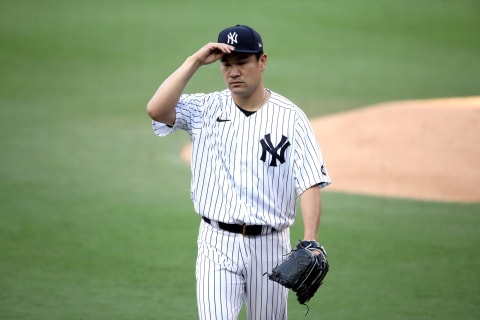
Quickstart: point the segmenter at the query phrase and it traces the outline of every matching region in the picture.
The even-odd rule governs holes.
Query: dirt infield
[[[480,97],[457,98],[390,102],[314,119],[311,122],[321,146],[333,184],[325,190],[338,191],[359,194],[441,201],[464,202],[480,202]],[[183,160],[189,161],[191,146],[186,146],[182,151]]]

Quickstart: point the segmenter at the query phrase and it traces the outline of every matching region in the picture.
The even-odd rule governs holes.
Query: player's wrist
[[[315,238],[305,238],[301,241],[317,242],[319,241]]]
[[[196,55],[197,54],[195,54],[188,57],[187,58],[184,62],[184,65],[186,65],[195,70],[201,67],[203,63],[202,62]]]
[[[298,244],[302,247],[309,250],[315,254],[316,255],[320,254],[321,253],[326,256],[327,256],[326,250],[325,249],[318,241],[314,240],[303,240]]]
[[[304,246],[306,248],[317,248],[321,246],[317,240],[313,240],[305,239],[301,241],[302,246]]]

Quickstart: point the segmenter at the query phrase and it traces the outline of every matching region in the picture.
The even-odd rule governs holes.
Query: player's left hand
[[[326,250],[318,242],[305,240],[299,242],[295,248],[290,252],[285,261],[275,267],[269,275],[269,279],[275,281],[288,288],[293,290],[297,295],[297,299],[300,304],[304,304],[311,299],[322,284],[325,277],[329,270]]]

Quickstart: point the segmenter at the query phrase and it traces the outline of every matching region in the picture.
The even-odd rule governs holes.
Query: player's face
[[[266,55],[262,55],[258,60],[255,54],[243,53],[231,53],[233,54],[224,55],[221,60],[221,69],[226,85],[234,95],[238,95],[246,98],[254,93],[257,88],[261,85],[262,79],[262,73],[265,69],[266,65]]]

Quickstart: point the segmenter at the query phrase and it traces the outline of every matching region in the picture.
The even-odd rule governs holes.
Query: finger
[[[221,52],[226,53],[230,53],[235,50],[235,47],[233,46],[221,43],[218,43],[218,45],[217,49],[221,50]]]
[[[227,45],[222,45],[217,47],[216,47],[214,51],[212,52],[216,59],[221,59],[224,55],[229,54],[231,54],[234,50],[235,48],[231,46]]]

